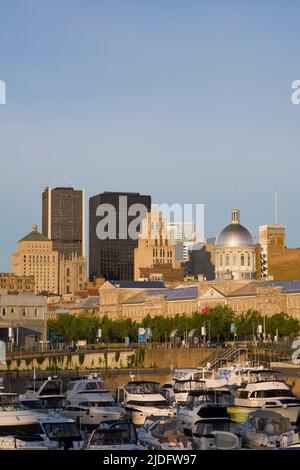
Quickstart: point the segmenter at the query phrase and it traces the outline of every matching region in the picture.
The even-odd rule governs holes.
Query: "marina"
[[[300,447],[300,398],[296,395],[300,378],[262,366],[239,363],[211,369],[206,367],[177,369],[170,371],[116,371],[106,374],[99,372],[58,371],[56,375],[48,375],[44,372],[2,373],[0,397],[0,450],[126,450],[227,450],[256,449],[284,449]]]

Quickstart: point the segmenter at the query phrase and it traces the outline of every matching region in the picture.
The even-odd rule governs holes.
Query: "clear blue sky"
[[[256,234],[259,224],[274,222],[274,187],[279,189],[279,222],[287,224],[288,246],[300,246],[300,223],[298,207],[300,196],[300,107],[291,103],[291,82],[300,78],[300,1],[255,1],[97,0],[0,0],[0,78],[7,84],[7,105],[0,105],[0,271],[10,270],[10,256],[19,238],[29,232],[32,223],[40,223],[40,194],[44,186],[72,185],[85,188],[89,196],[105,190],[137,191],[152,195],[154,202],[199,202],[205,204],[205,236],[212,236],[228,222],[232,205],[240,208],[242,221]]]

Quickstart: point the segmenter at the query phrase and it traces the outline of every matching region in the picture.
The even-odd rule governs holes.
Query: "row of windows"
[[[251,255],[250,253],[246,254],[242,253],[240,255],[236,253],[230,256],[230,255],[231,254],[227,253],[225,255],[220,253],[219,258],[219,264],[221,267],[224,266],[228,266],[232,265],[233,266],[237,266],[238,264],[241,266],[251,266]]]
[[[160,257],[165,257],[167,252],[167,257],[172,258],[173,253],[172,253],[171,249],[170,251],[168,250],[163,249],[157,250],[159,249],[153,249],[153,257],[159,257],[158,252],[160,252]]]
[[[56,260],[56,256],[46,255],[23,255],[24,261],[24,262],[28,261],[26,262],[50,262],[50,258],[52,258],[52,261],[55,262]]]
[[[14,308],[2,308],[1,312],[2,314],[2,316],[6,316],[8,313],[12,314],[16,313],[16,309]],[[27,316],[28,312],[26,308],[23,308],[22,310],[22,314],[23,316]],[[35,309],[34,310],[34,315],[37,316],[38,316],[39,312],[37,308]]]

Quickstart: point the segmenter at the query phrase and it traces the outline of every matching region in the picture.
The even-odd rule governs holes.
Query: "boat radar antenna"
[[[275,204],[275,223],[277,226],[278,222],[278,193],[276,188],[275,191],[275,202],[274,200]]]

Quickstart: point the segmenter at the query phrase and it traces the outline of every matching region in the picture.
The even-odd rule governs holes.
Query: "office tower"
[[[54,249],[58,251],[60,255],[69,258],[75,254],[80,257],[85,255],[85,196],[83,190],[76,190],[71,187],[59,187],[52,189],[47,187],[42,194],[42,234],[52,240]]]
[[[116,192],[104,192],[90,198],[89,203],[89,272],[91,280],[97,278],[103,277],[107,279],[122,280],[134,280],[134,250],[137,246],[137,236],[132,238],[131,229],[134,225],[136,220],[141,214],[143,219],[151,209],[151,196],[136,193]],[[136,227],[138,233],[141,228],[139,222]],[[142,208],[144,213],[140,214]],[[103,234],[104,229],[107,233]]]
[[[78,291],[85,289],[86,285],[87,277],[85,246],[85,195],[83,190],[76,190],[71,187],[59,187],[52,189],[47,187],[42,194],[42,231],[43,235],[48,237],[53,243],[53,248],[58,251],[59,255],[58,279],[59,281],[59,294],[74,294]]]

